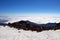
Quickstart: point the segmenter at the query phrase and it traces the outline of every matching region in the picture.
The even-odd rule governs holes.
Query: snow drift
[[[39,32],[33,31],[33,32],[29,30],[30,31],[21,30],[23,29],[19,30],[12,28],[7,27],[9,26],[4,27],[0,26],[0,40],[60,40],[60,30],[55,30],[57,31],[52,30]]]

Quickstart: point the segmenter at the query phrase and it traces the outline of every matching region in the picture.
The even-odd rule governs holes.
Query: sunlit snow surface
[[[57,31],[52,30],[39,32],[33,31],[34,32],[30,31],[26,31],[21,29],[22,30],[18,30],[13,28],[9,28],[8,26],[4,27],[0,26],[0,40],[60,40],[60,30],[55,30]]]

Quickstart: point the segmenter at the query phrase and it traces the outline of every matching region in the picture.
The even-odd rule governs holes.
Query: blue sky
[[[60,0],[0,0],[0,14],[25,14],[23,13],[28,14],[38,14],[36,13],[41,14],[43,14],[41,13],[46,14],[46,13],[49,14],[60,14]]]

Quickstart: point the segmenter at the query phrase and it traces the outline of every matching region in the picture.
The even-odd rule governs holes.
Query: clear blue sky
[[[36,13],[55,13],[59,14],[60,12],[60,0],[0,0],[0,14],[4,13],[3,14],[9,13],[7,14],[11,14],[14,13],[12,14],[17,13],[19,14],[24,13],[31,13],[29,14]]]

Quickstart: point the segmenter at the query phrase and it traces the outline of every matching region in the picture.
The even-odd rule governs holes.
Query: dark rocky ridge
[[[38,24],[33,22],[21,20],[21,21],[16,22],[12,23],[4,24],[2,25],[6,25],[12,28],[12,27],[17,29],[20,30],[18,29],[28,30],[40,32],[40,31],[51,30],[55,30],[60,29],[60,23],[54,23],[42,24]]]

